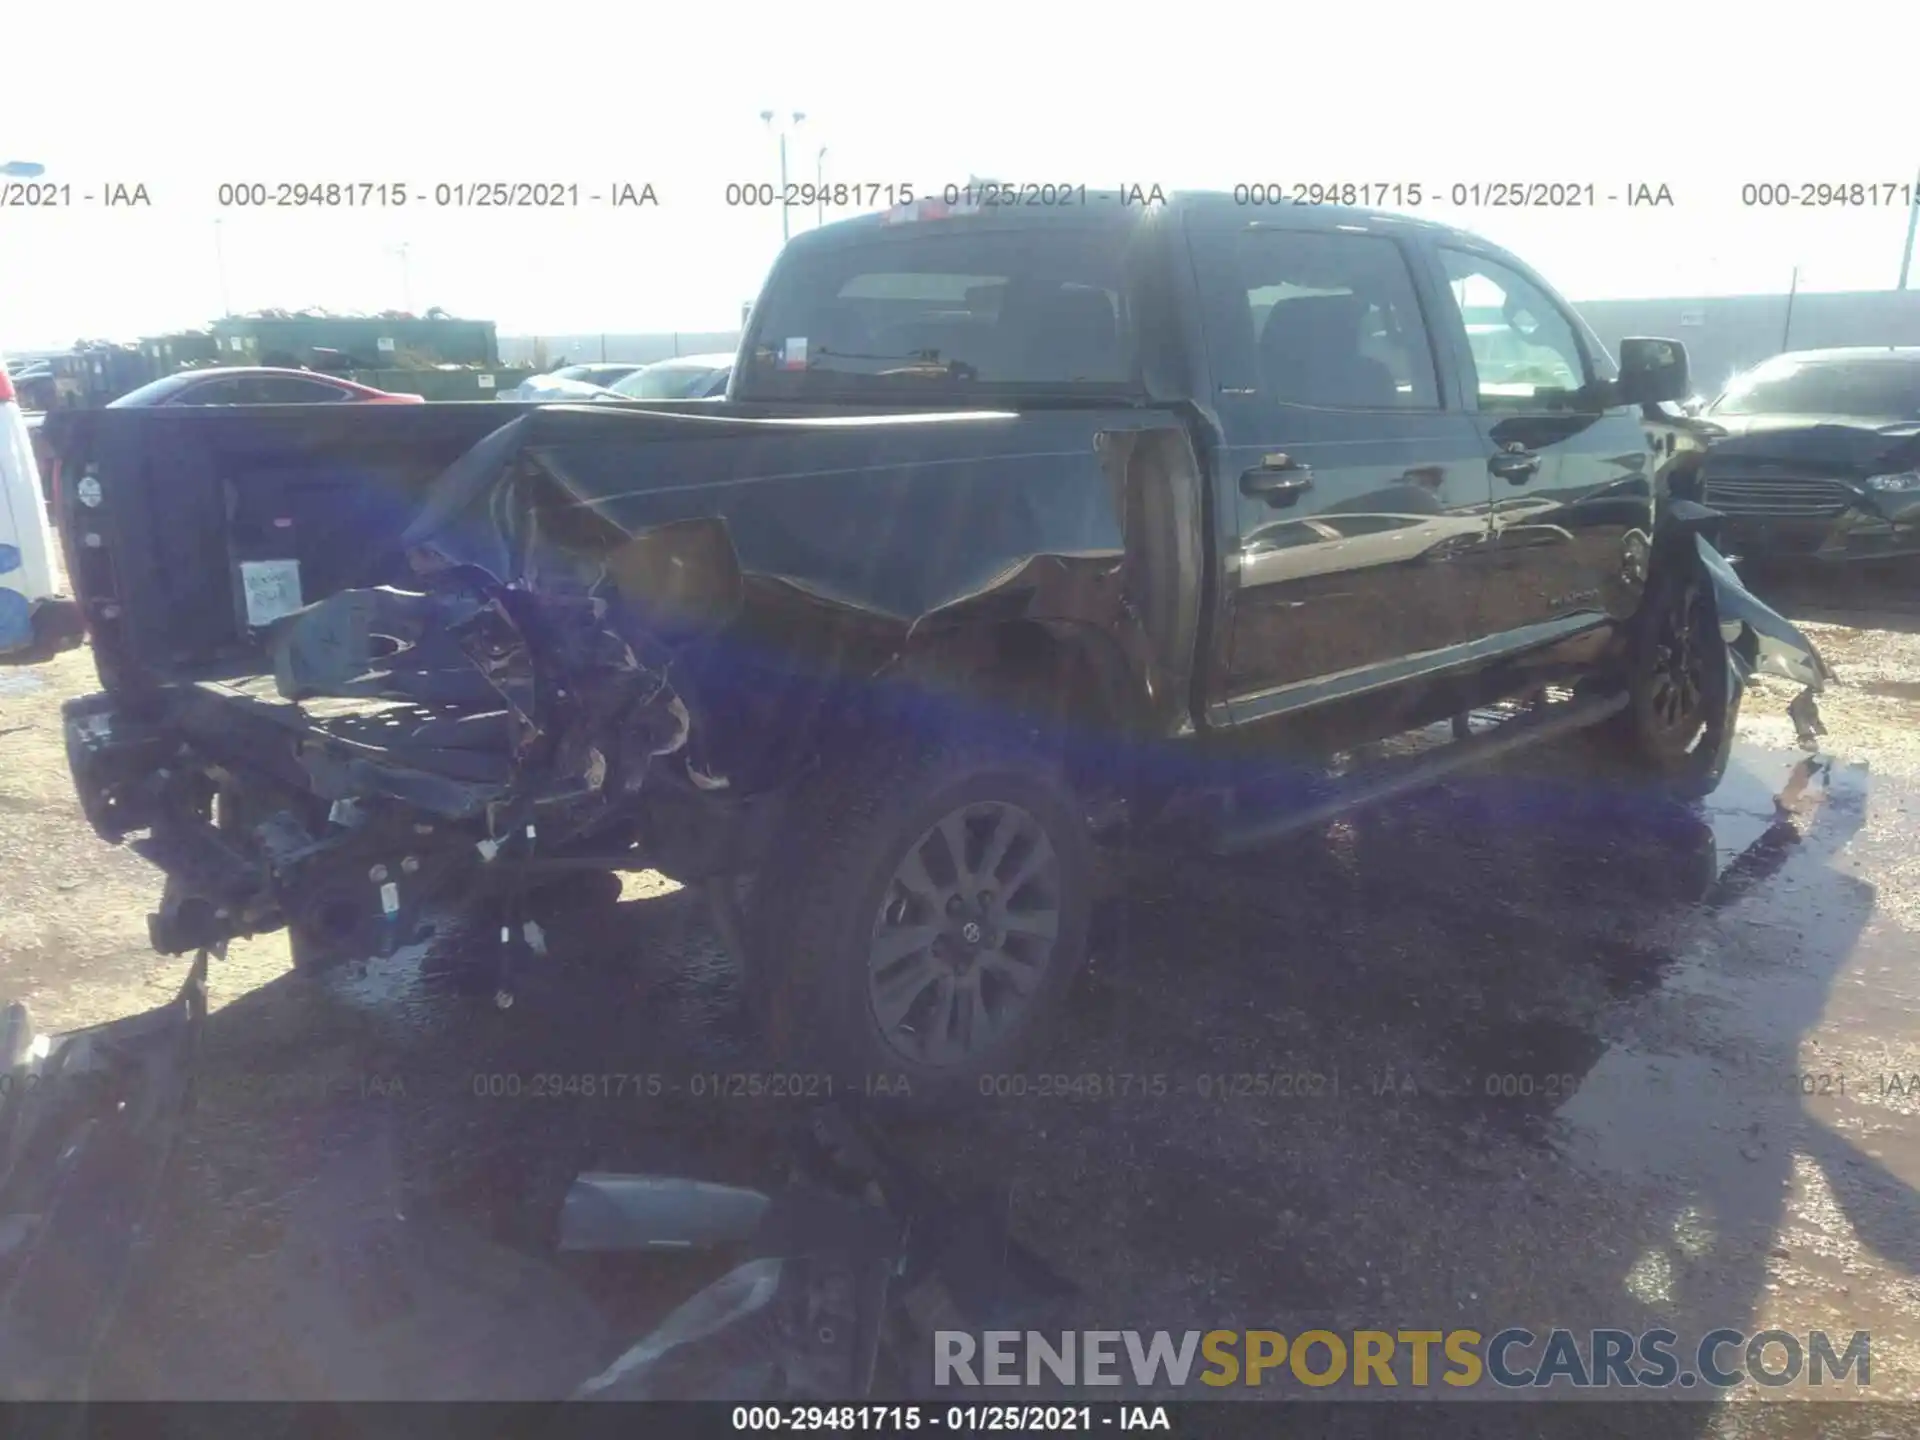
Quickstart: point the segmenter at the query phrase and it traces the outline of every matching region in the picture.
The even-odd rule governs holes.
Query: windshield
[[[580,373],[568,377],[599,386],[610,386],[630,376],[643,367],[627,364],[614,364],[576,367]]]
[[[613,392],[627,398],[640,399],[666,399],[689,398],[703,394],[719,372],[717,367],[702,365],[679,365],[662,363],[650,366],[630,374],[610,387]]]
[[[1788,357],[1768,362],[1735,379],[1709,412],[1718,416],[1758,416],[1796,414],[1870,417],[1903,420],[1920,419],[1920,363],[1912,359],[1878,356],[1839,360],[1796,360]]]
[[[904,398],[1017,391],[1108,393],[1132,389],[1131,326],[1121,278],[1128,232],[1116,228],[1049,225],[993,230],[928,225],[905,226],[902,233],[792,256],[782,264],[753,322],[748,370],[735,384],[742,398],[805,395]]]

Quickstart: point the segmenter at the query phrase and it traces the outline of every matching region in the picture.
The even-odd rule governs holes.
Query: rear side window
[[[1129,229],[1052,224],[1000,230],[969,229],[963,222],[950,229],[914,225],[912,231],[789,257],[753,318],[750,360],[739,388],[743,397],[847,392],[899,398],[1020,390],[1095,392],[1133,388],[1132,321],[1122,278]]]
[[[349,392],[339,387],[316,381],[310,381],[287,377],[255,377],[252,382],[244,403],[273,404],[308,404],[346,401],[351,398]]]
[[[1254,370],[1263,399],[1284,405],[1342,409],[1438,409],[1439,403],[1432,349],[1408,266],[1398,244],[1382,236],[1249,228],[1236,234],[1223,250],[1233,266],[1233,299],[1224,299],[1213,323],[1229,325],[1238,333],[1215,338],[1215,346],[1255,355]]]
[[[208,380],[180,389],[171,403],[185,405],[222,405],[243,403],[238,381],[231,379]]]

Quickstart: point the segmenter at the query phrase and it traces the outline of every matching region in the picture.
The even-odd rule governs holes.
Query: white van
[[[34,648],[45,624],[41,613],[56,599],[53,537],[48,521],[35,456],[4,358],[0,355],[0,655]]]

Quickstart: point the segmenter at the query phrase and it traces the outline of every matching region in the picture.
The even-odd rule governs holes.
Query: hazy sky
[[[1167,7],[969,4],[725,6],[445,4],[424,0],[342,8],[180,1],[158,8],[15,3],[23,14],[0,23],[0,159],[37,161],[74,190],[72,209],[0,209],[0,344],[18,350],[202,324],[223,309],[215,220],[231,308],[402,306],[404,242],[413,306],[496,320],[503,333],[721,329],[734,325],[780,244],[777,212],[726,207],[726,183],[774,179],[778,157],[762,109],[808,113],[790,146],[794,179],[811,179],[821,145],[829,180],[912,183],[924,191],[968,177],[1225,188],[1253,181],[1402,181],[1435,188],[1506,180],[1592,182],[1603,196],[1640,182],[1671,187],[1670,209],[1475,210],[1428,202],[1418,213],[1475,229],[1523,254],[1574,299],[1783,290],[1795,264],[1806,289],[1883,288],[1895,283],[1907,215],[1899,201],[1876,208],[1744,209],[1743,182],[1913,182],[1920,165],[1920,120],[1910,70],[1920,42],[1920,5],[1826,3],[1816,7],[1519,4]],[[246,182],[400,182],[415,192],[404,209],[221,210],[218,186]],[[493,180],[578,183],[581,208],[506,211],[434,207],[434,185]],[[659,207],[618,211],[584,202],[617,182],[654,185]],[[146,185],[151,208],[113,211],[79,200],[112,182]]]

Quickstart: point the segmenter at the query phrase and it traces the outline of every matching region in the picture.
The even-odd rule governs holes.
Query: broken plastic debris
[[[575,1394],[576,1399],[638,1398],[647,1395],[652,1374],[672,1353],[714,1336],[767,1309],[779,1292],[784,1263],[780,1258],[767,1257],[748,1262],[699,1292],[669,1314],[658,1328],[622,1355],[603,1372],[584,1383]]]
[[[565,1198],[560,1216],[559,1248],[564,1251],[602,1251],[705,1248],[744,1241],[756,1233],[771,1202],[766,1194],[753,1190],[677,1177],[590,1172],[578,1175]]]

